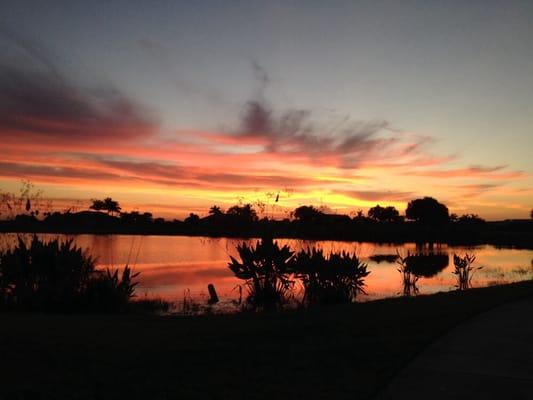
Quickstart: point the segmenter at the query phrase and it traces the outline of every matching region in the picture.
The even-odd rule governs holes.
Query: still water
[[[89,250],[97,258],[99,267],[123,268],[127,264],[140,273],[137,296],[159,297],[176,302],[182,301],[185,295],[199,302],[207,301],[207,284],[213,283],[223,303],[238,298],[238,285],[243,282],[237,279],[227,267],[230,255],[237,257],[236,245],[243,242],[256,243],[256,239],[246,240],[239,239],[172,236],[92,235],[72,236],[78,245]],[[449,265],[432,277],[421,277],[417,284],[420,294],[454,290],[456,281],[453,272],[453,254],[473,253],[476,257],[473,267],[484,267],[474,273],[471,286],[478,287],[517,281],[533,278],[533,250],[522,250],[506,248],[498,248],[488,245],[469,247],[452,247],[445,245],[435,245],[431,251],[449,254]],[[313,246],[323,248],[325,252],[343,250],[356,253],[372,273],[365,279],[367,295],[362,295],[359,300],[368,300],[401,295],[402,291],[402,282],[396,261],[378,256],[404,254],[418,250],[415,244],[380,244],[361,242],[315,241],[286,239],[278,239],[279,244],[287,244],[296,251]],[[4,235],[4,243],[12,241],[16,236],[9,234],[9,238]],[[59,235],[42,235],[51,238]]]

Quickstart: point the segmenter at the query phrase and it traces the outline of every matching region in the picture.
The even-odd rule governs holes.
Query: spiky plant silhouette
[[[322,249],[311,248],[298,253],[294,259],[294,268],[297,277],[301,279],[305,290],[303,301],[306,305],[349,303],[355,301],[358,294],[364,292],[364,280],[370,273],[367,269],[367,264],[363,263],[354,255],[344,251],[339,253],[333,252],[326,256]]]
[[[457,284],[456,286],[458,290],[465,290],[471,287],[471,283],[474,273],[478,270],[482,269],[484,267],[473,267],[472,265],[476,258],[474,254],[464,253],[466,254],[462,257],[456,254],[455,253],[453,257],[455,270],[454,268],[453,274],[455,274],[457,278]]]
[[[403,296],[408,297],[415,295],[417,295],[419,291],[416,285],[418,280],[419,280],[419,276],[414,273],[411,269],[408,264],[408,260],[411,255],[410,255],[409,251],[404,258],[398,251],[397,254],[398,256],[397,263],[400,267],[396,269],[400,272],[402,280],[402,288]]]
[[[88,310],[117,311],[128,302],[133,295],[136,284],[133,280],[139,273],[133,273],[127,265],[120,278],[117,271],[100,271],[96,269],[96,259],[76,245],[72,239],[62,241],[58,239],[44,240],[34,234],[29,242],[18,236],[16,246],[0,253],[0,308],[9,309],[47,312]]]
[[[244,280],[247,293],[246,303],[254,309],[259,309],[267,311],[281,308],[289,300],[294,282],[291,278],[292,270],[290,261],[294,254],[287,245],[280,247],[277,242],[273,242],[272,238],[264,238],[254,246],[243,243],[237,246],[240,261],[230,256],[231,262],[227,265],[237,278]]]

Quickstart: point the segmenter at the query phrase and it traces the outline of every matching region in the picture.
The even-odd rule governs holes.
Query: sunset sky
[[[17,191],[23,178],[32,182],[60,208],[88,205],[88,199],[112,196],[128,210],[137,209],[170,218],[181,218],[192,211],[204,215],[213,203],[225,207],[241,202],[267,203],[266,213],[279,215],[302,204],[325,205],[335,212],[348,213],[375,205],[393,205],[403,211],[408,200],[427,195],[443,201],[455,213],[476,213],[487,219],[528,218],[533,202],[533,1],[171,1],[1,1],[0,12],[0,190]]]

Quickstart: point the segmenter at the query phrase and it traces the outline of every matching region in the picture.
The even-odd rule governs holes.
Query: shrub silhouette
[[[61,242],[58,238],[46,242],[34,235],[28,243],[19,236],[15,248],[0,253],[0,309],[52,312],[78,311],[82,310],[93,311],[119,311],[129,300],[133,296],[136,283],[131,281],[139,274],[132,274],[127,266],[119,279],[117,271],[98,271],[95,267],[95,259],[79,247],[75,246],[72,239]]]
[[[468,289],[471,285],[471,281],[474,274],[476,270],[482,269],[484,267],[480,267],[474,268],[472,265],[476,258],[474,254],[470,254],[466,253],[463,257],[455,254],[453,255],[455,269],[453,272],[457,277],[457,283],[456,287],[460,290],[464,290]]]
[[[402,220],[397,209],[393,206],[381,207],[379,204],[369,209],[367,214],[369,219],[379,222],[398,222]]]
[[[337,253],[333,252],[326,257],[321,249],[312,248],[312,249],[302,251],[296,255],[293,262],[297,277],[301,279],[305,290],[303,302],[308,305],[319,304],[328,304],[349,303],[355,301],[357,294],[364,291],[364,278],[370,273],[367,269],[367,264],[361,262],[356,256],[346,252]]]
[[[430,278],[436,275],[449,265],[449,258],[447,254],[441,253],[410,253],[409,250],[404,258],[398,251],[398,260],[397,262],[399,266],[398,270],[402,277],[403,296],[417,295],[419,291],[416,285],[420,277]]]
[[[403,295],[407,297],[411,297],[413,295],[417,295],[419,291],[416,285],[419,279],[418,275],[414,274],[408,266],[406,258],[410,256],[409,251],[406,257],[401,256],[398,251],[398,258],[397,262],[399,266],[398,271],[401,275],[402,281],[402,287]]]
[[[130,299],[135,296],[135,288],[138,283],[133,281],[140,273],[133,273],[127,265],[122,272],[120,279],[119,276],[119,271],[107,269],[104,271],[95,271],[87,285],[86,291],[82,299],[82,305],[86,308],[109,312],[126,310]]]
[[[241,260],[240,261],[230,256],[231,262],[227,265],[237,278],[244,280],[248,292],[247,299],[247,303],[254,309],[261,309],[267,311],[277,309],[284,305],[289,299],[294,282],[291,278],[291,265],[290,261],[293,256],[293,253],[288,246],[279,247],[278,242],[273,242],[272,238],[263,238],[256,246],[244,244],[236,246]]]

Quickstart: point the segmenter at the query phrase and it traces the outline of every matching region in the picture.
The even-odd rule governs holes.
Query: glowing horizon
[[[504,18],[493,9],[466,5],[459,10],[430,1],[426,12],[410,5],[407,21],[397,21],[387,13],[400,5],[349,5],[339,2],[338,9],[284,4],[222,8],[212,15],[202,5],[173,5],[125,10],[121,5],[67,5],[59,12],[40,6],[30,9],[15,2],[2,7],[8,17],[0,22],[0,42],[7,49],[0,59],[0,190],[15,192],[23,179],[31,181],[62,209],[74,206],[85,208],[91,198],[113,197],[127,210],[149,211],[166,218],[182,218],[192,212],[205,216],[212,204],[225,208],[238,203],[267,204],[266,215],[281,217],[300,205],[324,206],[345,215],[377,205],[394,205],[402,214],[409,200],[425,196],[435,197],[456,214],[475,213],[488,220],[529,217],[533,196],[533,168],[528,151],[533,145],[530,114],[533,86],[528,67],[533,61],[532,43],[515,40],[533,34],[525,16],[533,10],[518,2],[509,5],[510,13]],[[101,19],[93,7],[117,14],[117,25]],[[311,19],[328,40],[307,29]],[[279,14],[293,17],[290,26],[279,20]],[[327,23],[323,13],[338,21],[335,27]],[[189,19],[199,17],[203,22],[201,30]],[[471,48],[484,48],[482,56],[472,55]],[[364,23],[367,19],[381,22],[381,28]],[[458,29],[451,31],[446,22],[453,21]],[[249,26],[247,20],[258,20],[258,26]],[[506,46],[490,47],[494,40]],[[15,23],[23,14],[25,23]],[[90,27],[102,26],[96,33]]]

